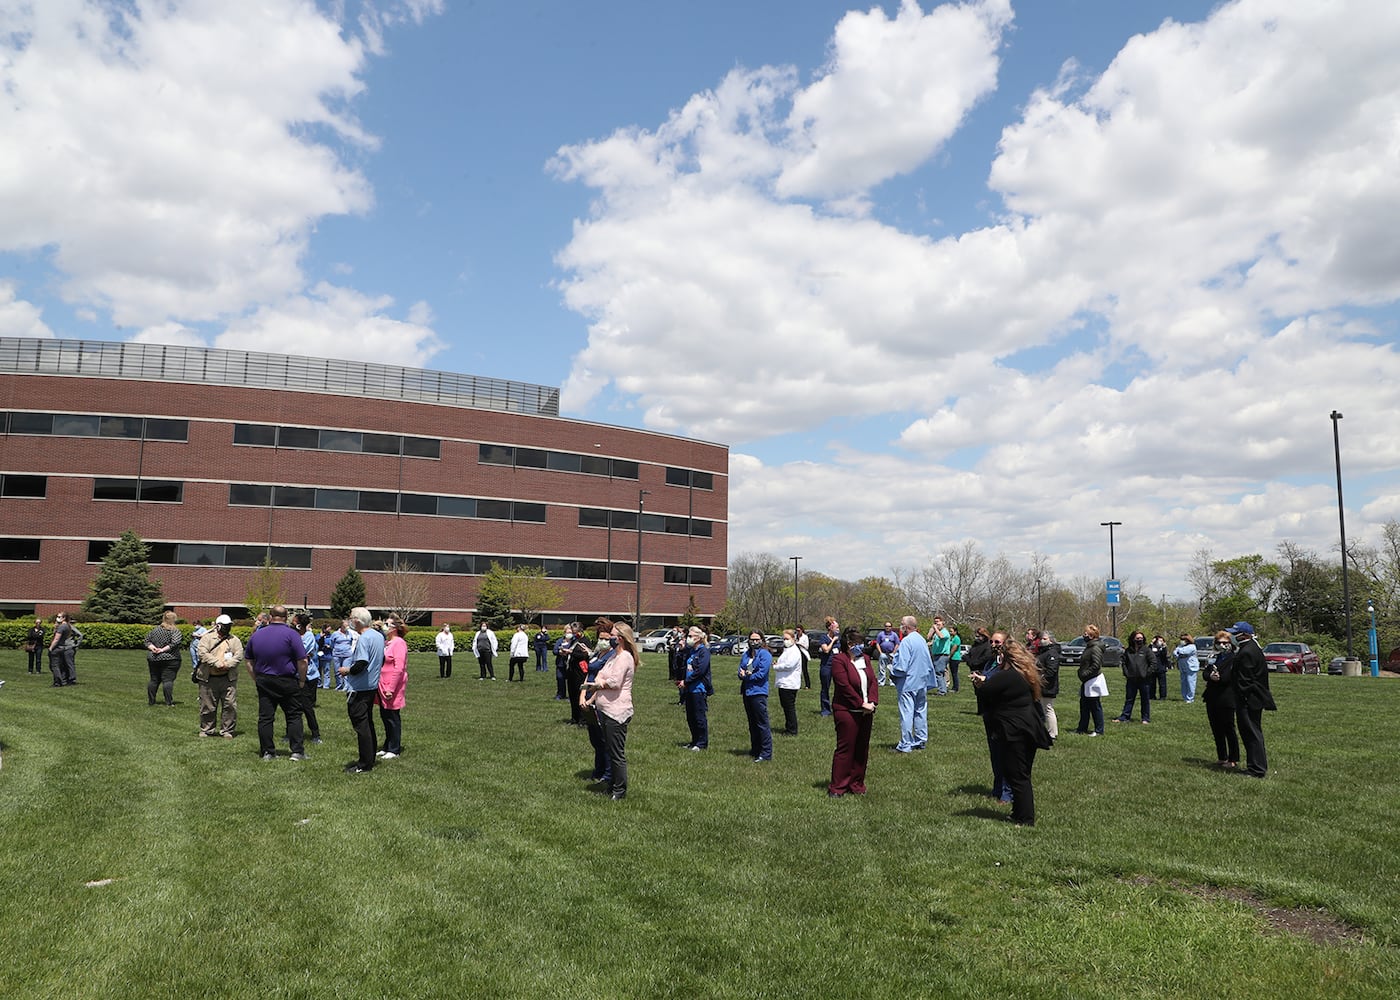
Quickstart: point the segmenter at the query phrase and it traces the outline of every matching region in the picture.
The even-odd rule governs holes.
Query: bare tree
[[[424,573],[420,572],[415,564],[409,562],[395,565],[392,569],[385,571],[380,577],[379,583],[380,599],[378,603],[380,607],[402,618],[404,622],[411,623],[423,617],[430,595],[430,578]]]
[[[943,549],[928,568],[926,585],[932,600],[931,611],[957,622],[971,622],[981,620],[976,614],[976,604],[987,568],[987,559],[974,540],[966,540],[959,544]]]

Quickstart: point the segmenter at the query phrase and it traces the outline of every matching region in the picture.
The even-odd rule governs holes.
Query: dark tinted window
[[[225,550],[225,565],[235,567],[254,567],[261,566],[268,554],[267,546],[257,545],[226,545]]]
[[[413,494],[405,493],[400,496],[400,512],[406,514],[420,514],[435,515],[438,511],[438,498],[434,495]]]
[[[610,460],[602,457],[585,455],[580,457],[580,469],[582,473],[601,476],[610,476]]]
[[[114,543],[111,541],[106,541],[92,540],[88,544],[87,562],[92,563],[101,562],[106,556]]]
[[[625,511],[611,511],[612,528],[619,530],[637,531],[637,516],[635,512]]]
[[[152,564],[173,565],[177,563],[177,544],[165,542],[153,542],[148,544],[148,562]]]
[[[0,496],[15,498],[44,498],[46,494],[47,477],[30,475],[8,474],[0,477]]]
[[[553,559],[543,559],[543,568],[547,577],[570,579],[577,577],[578,571],[578,564],[577,560]]]
[[[273,426],[245,424],[234,424],[234,443],[241,445],[275,446],[277,437],[277,428]]]
[[[401,439],[396,435],[369,433],[362,433],[362,449],[363,453],[399,455],[401,447]]]
[[[582,456],[575,454],[563,452],[556,452],[550,451],[548,455],[548,468],[555,471],[574,472],[581,471]]]
[[[278,566],[295,569],[310,569],[312,549],[308,547],[273,547],[271,555],[273,563]]]
[[[138,439],[142,437],[144,421],[139,417],[125,417],[108,416],[100,418],[100,436],[110,438]]]
[[[138,494],[138,484],[136,479],[120,479],[100,478],[94,480],[93,500],[124,500],[136,501]]]
[[[690,584],[698,586],[710,586],[712,579],[712,571],[707,568],[692,567],[690,570]]]
[[[229,490],[229,505],[267,506],[271,503],[272,495],[272,487],[267,485],[239,484],[231,484]]]
[[[693,471],[691,474],[691,484],[695,489],[713,490],[714,479],[713,474],[706,472]]]
[[[579,508],[579,515],[578,522],[580,527],[608,527],[608,511],[596,508]]]
[[[513,503],[513,519],[517,521],[541,523],[546,522],[546,504],[537,503],[517,502]]]
[[[403,442],[403,454],[410,457],[437,459],[440,457],[440,440],[431,438],[404,437]]]
[[[635,563],[611,562],[611,579],[614,581],[623,581],[632,582],[636,580],[636,567]]]
[[[10,433],[25,435],[47,435],[51,433],[54,418],[52,414],[22,412],[12,412],[10,416]]]
[[[604,562],[579,560],[576,565],[576,575],[577,579],[594,580],[606,580],[608,564]]]
[[[188,420],[157,418],[146,418],[144,432],[146,438],[152,440],[188,441]]]
[[[321,433],[315,428],[281,427],[278,431],[278,445],[284,448],[307,449],[318,449]]]
[[[321,430],[319,437],[319,443],[322,450],[353,452],[357,453],[361,451],[361,434],[357,432],[338,430]]]
[[[140,500],[149,502],[182,503],[183,483],[178,481],[142,480],[140,486]]]
[[[274,506],[297,508],[314,508],[316,489],[307,487],[285,486],[276,486]]]
[[[439,573],[471,575],[475,573],[475,559],[472,555],[445,553],[438,553],[435,558],[435,571]]]
[[[178,563],[184,565],[222,566],[224,562],[224,546],[215,545],[184,543],[178,546]]]
[[[316,489],[315,494],[315,505],[317,509],[328,510],[342,510],[351,511],[359,509],[359,492],[355,490],[323,489]]]
[[[666,481],[667,485],[686,487],[690,485],[690,471],[685,469],[672,467],[666,468]]]
[[[712,537],[713,531],[713,523],[707,520],[697,519],[691,519],[690,524],[690,535],[698,537]]]
[[[358,570],[365,571],[376,571],[392,569],[394,564],[395,553],[391,551],[365,550],[356,550],[355,565]]]
[[[686,567],[669,566],[665,566],[663,570],[663,579],[666,584],[684,584],[688,582],[688,573]]]
[[[670,515],[666,515],[664,519],[664,531],[669,534],[687,535],[689,531],[689,522],[688,518]]]
[[[437,513],[442,516],[465,518],[472,518],[476,516],[476,500],[472,498],[440,496],[437,502]]]
[[[659,533],[665,531],[665,518],[663,515],[648,513],[644,513],[642,517],[642,530],[645,532]]]
[[[489,519],[511,520],[511,502],[502,500],[487,500],[483,499],[477,501],[477,518]]]
[[[399,570],[412,573],[425,572],[431,572],[435,564],[435,554],[419,552],[398,552],[396,565]]]
[[[52,433],[56,436],[88,436],[95,437],[99,435],[100,427],[100,417],[93,415],[53,414]]]
[[[392,492],[376,491],[359,491],[359,511],[392,513],[396,511],[398,495]]]
[[[638,463],[631,461],[627,461],[616,459],[611,460],[611,473],[613,477],[618,478],[636,480],[639,478],[638,467]]]
[[[515,451],[515,465],[519,468],[536,468],[541,469],[546,468],[548,461],[548,454],[545,450],[517,447]]]
[[[543,570],[543,560],[538,558],[530,557],[514,557],[511,561],[511,568],[514,570]]]
[[[0,561],[38,561],[40,557],[40,548],[41,544],[40,539],[0,538]]]
[[[479,449],[479,464],[514,466],[514,447],[489,444],[480,444]]]

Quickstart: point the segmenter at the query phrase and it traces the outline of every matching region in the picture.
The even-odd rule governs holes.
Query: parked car
[[[670,629],[656,629],[648,632],[641,638],[640,647],[643,652],[653,652],[664,651],[667,639],[670,633]]]
[[[1327,675],[1344,675],[1344,669],[1343,665],[1347,658],[1344,656],[1338,656],[1331,659],[1328,664],[1327,671]]]
[[[1061,656],[1060,661],[1062,671],[1066,665],[1076,669],[1082,657],[1084,649],[1085,638],[1081,635],[1061,643]],[[1104,648],[1114,647],[1121,651],[1124,647],[1120,639],[1110,636],[1101,636],[1100,641]]]
[[[1201,668],[1207,668],[1214,663],[1217,653],[1214,635],[1203,635],[1194,637],[1193,642],[1197,649],[1198,660]]]
[[[783,653],[784,649],[784,637],[780,634],[771,634],[765,636],[765,641],[768,649],[775,659]]]
[[[1305,673],[1320,673],[1320,656],[1306,644],[1299,642],[1271,642],[1264,647],[1263,651],[1270,671],[1276,672]]]
[[[711,654],[740,656],[744,650],[738,647],[747,648],[747,638],[736,634],[731,634],[725,636],[711,645]]]

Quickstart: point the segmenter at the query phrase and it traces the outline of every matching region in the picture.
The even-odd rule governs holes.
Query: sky
[[[700,438],[730,446],[730,551],[803,556],[802,568],[850,579],[918,567],[966,538],[1025,567],[1041,553],[1061,577],[1108,576],[1107,520],[1114,520],[1117,576],[1149,594],[1186,597],[1195,553],[1272,555],[1285,539],[1335,557],[1338,523],[1331,411],[1338,410],[1349,542],[1369,542],[1400,512],[1400,353],[1400,5],[1387,0],[975,0],[959,3],[712,0],[709,4],[503,0],[258,0],[0,0],[0,335],[175,343],[371,360],[562,386],[564,415]]]

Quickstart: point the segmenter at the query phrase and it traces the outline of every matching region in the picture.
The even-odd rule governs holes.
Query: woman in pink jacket
[[[407,647],[406,640],[406,624],[391,615],[385,622],[386,641],[376,700],[379,707],[385,738],[384,745],[376,755],[382,759],[396,759],[402,753],[400,712],[405,703]]]

